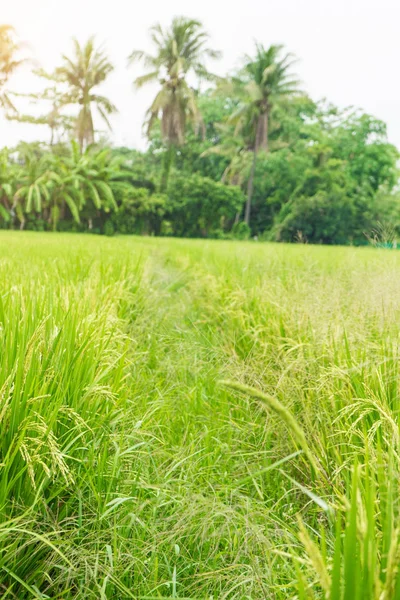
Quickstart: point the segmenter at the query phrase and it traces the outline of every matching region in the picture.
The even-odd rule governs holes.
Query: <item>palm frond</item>
[[[204,63],[205,59],[215,59],[220,57],[220,52],[207,47],[209,37],[198,20],[175,16],[169,28],[165,30],[158,24],[152,27],[150,31],[150,36],[156,51],[153,56],[139,50],[133,51],[128,58],[130,64],[140,61],[150,68],[149,72],[136,78],[134,84],[138,88],[158,80],[160,81],[161,87],[147,113],[145,125],[149,136],[155,122],[160,119],[162,136],[169,144],[173,143],[182,144],[185,138],[186,122],[190,121],[194,124],[195,130],[202,128],[202,122],[195,95],[190,89],[186,81],[186,76],[190,73],[194,74],[200,79],[216,82],[218,78],[207,70]]]
[[[139,89],[151,82],[159,80],[158,79],[159,75],[159,71],[157,70],[138,77],[134,80],[134,86],[138,89]]]

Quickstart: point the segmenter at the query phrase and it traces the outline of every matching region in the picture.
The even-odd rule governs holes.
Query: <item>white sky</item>
[[[214,64],[214,71],[222,74],[233,68],[243,54],[252,52],[255,39],[265,44],[282,43],[300,59],[296,69],[305,89],[313,99],[325,98],[342,107],[356,105],[387,122],[390,141],[400,146],[400,120],[399,107],[400,85],[399,71],[400,39],[398,32],[400,20],[400,3],[396,0],[272,0],[204,0],[197,2],[186,0],[46,0],[0,0],[0,23],[13,24],[21,39],[29,43],[30,52],[43,68],[50,71],[58,64],[61,53],[71,53],[71,37],[75,36],[82,42],[95,33],[99,42],[104,42],[117,69],[103,89],[119,109],[119,115],[112,119],[114,143],[143,147],[142,126],[144,114],[154,94],[154,89],[134,91],[131,82],[140,72],[140,67],[128,70],[125,59],[133,49],[151,50],[147,31],[157,21],[167,26],[173,16],[181,15],[199,18],[212,36],[212,46],[223,51],[223,59]],[[6,122],[0,117],[0,146],[16,144],[19,140],[47,139],[47,130],[31,125]],[[37,89],[37,80],[25,70],[14,77],[12,87],[20,92]]]

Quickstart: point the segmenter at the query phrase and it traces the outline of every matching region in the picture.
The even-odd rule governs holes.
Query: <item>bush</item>
[[[158,235],[161,233],[163,217],[165,212],[166,200],[166,196],[159,194],[151,194],[148,188],[137,188],[133,187],[126,187],[122,196],[118,211],[112,215],[111,220],[115,230],[123,234],[153,234]]]
[[[190,176],[177,175],[171,182],[168,189],[168,218],[172,224],[174,234],[178,236],[199,237],[215,237],[216,232],[229,232],[237,212],[242,209],[245,199],[240,187],[227,185],[199,175],[195,174]]]
[[[238,222],[233,226],[232,231],[232,237],[235,239],[243,240],[247,240],[249,239],[251,234],[251,230],[247,223],[243,222]]]
[[[112,221],[110,219],[105,222],[103,230],[104,235],[111,237],[115,234],[115,229]]]
[[[49,229],[48,224],[42,217],[32,213],[27,215],[26,214],[26,219],[24,229],[34,231],[45,231]]]
[[[352,234],[355,212],[354,203],[342,193],[330,194],[322,190],[311,197],[301,196],[285,207],[286,210],[281,213],[283,220],[273,229],[273,237],[276,241],[291,242],[297,241],[299,237],[312,243],[339,244],[346,244]]]

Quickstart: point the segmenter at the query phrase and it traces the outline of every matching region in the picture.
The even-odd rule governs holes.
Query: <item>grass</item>
[[[84,599],[175,598],[381,600],[400,599],[397,568],[400,561],[399,497],[400,253],[384,250],[131,238],[3,232],[0,236],[0,597],[10,599]]]

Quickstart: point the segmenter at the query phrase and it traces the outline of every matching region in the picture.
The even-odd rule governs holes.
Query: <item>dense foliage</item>
[[[36,73],[46,84],[42,92],[26,95],[43,110],[40,116],[18,114],[10,99],[15,97],[5,88],[12,72],[20,66],[20,46],[11,27],[0,28],[0,98],[9,118],[27,123],[49,125],[51,143],[23,144],[1,152],[0,226],[5,228],[52,229],[126,234],[167,235],[194,237],[254,237],[277,241],[340,244],[364,244],[374,231],[390,229],[394,238],[400,233],[400,200],[398,192],[398,152],[387,140],[385,123],[354,108],[341,110],[323,102],[315,103],[302,92],[294,73],[295,61],[281,46],[256,44],[254,55],[245,57],[238,71],[223,78],[214,76],[207,68],[207,61],[217,59],[221,54],[209,47],[209,37],[199,21],[178,17],[168,29],[156,24],[150,31],[154,52],[133,51],[128,61],[143,64],[147,73],[135,77],[136,88],[155,82],[160,86],[146,116],[146,132],[149,143],[147,151],[110,147],[95,126],[95,115],[110,128],[109,116],[117,109],[99,89],[114,69],[103,47],[97,47],[93,37],[82,47],[75,39],[73,57],[63,56],[59,67],[49,74],[37,69]],[[201,94],[194,82],[209,81],[210,88]]]

